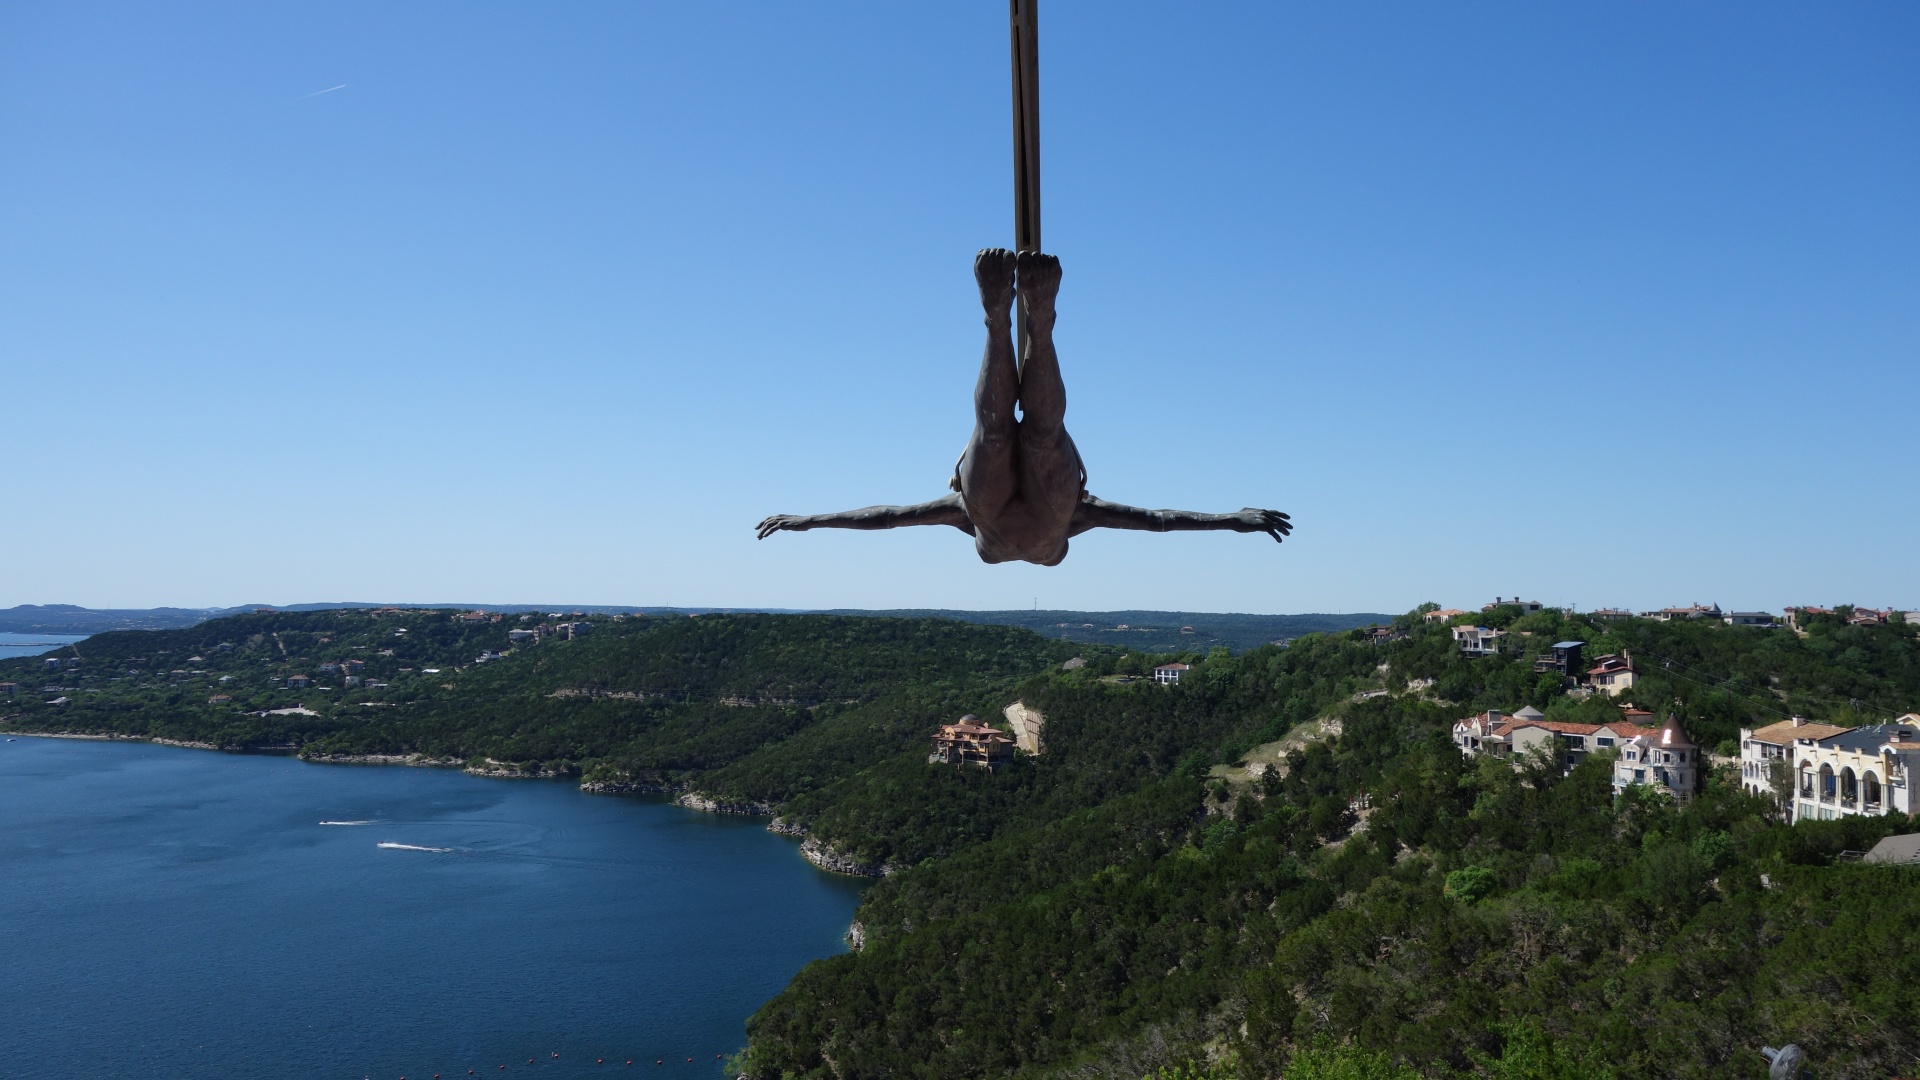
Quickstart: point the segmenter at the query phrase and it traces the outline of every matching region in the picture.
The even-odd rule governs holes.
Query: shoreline
[[[687,786],[636,780],[581,781],[576,788],[584,794],[671,796],[671,804],[703,813],[770,818],[766,831],[800,841],[797,851],[809,863],[822,871],[853,877],[884,878],[904,868],[893,863],[873,864],[864,862],[810,836],[805,827],[781,817],[772,803],[719,799]],[[543,769],[525,770],[488,758],[488,767],[474,767],[461,758],[435,758],[422,754],[306,754],[293,747],[263,747],[221,746],[211,743],[112,733],[61,732],[28,732],[4,730],[5,737],[62,739],[84,741],[139,743],[243,755],[292,756],[303,763],[317,765],[458,769],[468,775],[489,779],[563,779],[567,774]]]

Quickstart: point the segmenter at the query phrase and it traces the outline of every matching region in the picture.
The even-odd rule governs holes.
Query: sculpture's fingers
[[[1280,512],[1262,509],[1254,511],[1260,523],[1260,530],[1268,534],[1278,542],[1282,542],[1291,531],[1292,525],[1287,515]]]

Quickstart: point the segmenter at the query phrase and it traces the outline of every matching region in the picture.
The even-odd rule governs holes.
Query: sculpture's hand
[[[773,515],[763,520],[757,527],[757,539],[764,539],[778,531],[804,531],[809,527],[804,517],[792,515]]]
[[[1256,508],[1245,508],[1236,515],[1240,526],[1237,531],[1266,533],[1280,543],[1291,532],[1292,526],[1288,515],[1281,512]]]

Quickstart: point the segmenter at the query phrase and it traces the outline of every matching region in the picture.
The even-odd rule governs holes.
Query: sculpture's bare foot
[[[806,527],[803,517],[791,515],[773,515],[763,520],[757,527],[757,539],[764,539],[778,531],[805,531]]]
[[[1281,512],[1255,508],[1245,508],[1236,515],[1242,527],[1237,531],[1266,533],[1280,543],[1291,532],[1292,526],[1288,515]]]
[[[1062,277],[1061,264],[1056,256],[1035,252],[1023,251],[1017,255],[1018,289],[1029,313],[1052,314]]]
[[[977,252],[974,268],[983,307],[990,317],[1009,317],[1014,295],[1016,267],[1015,252],[1000,248],[989,248]]]

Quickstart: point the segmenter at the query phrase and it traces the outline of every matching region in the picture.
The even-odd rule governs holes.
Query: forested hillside
[[[913,744],[922,748],[931,725],[998,701],[1015,679],[1062,662],[1076,647],[1010,628],[944,621],[755,615],[575,619],[537,644],[512,644],[510,633],[545,621],[466,621],[452,611],[338,611],[237,615],[174,631],[106,633],[43,658],[0,661],[0,680],[21,683],[3,717],[10,730],[108,733],[230,748],[295,750],[310,756],[416,754],[480,766],[679,786],[726,767],[707,789],[750,801],[781,801]],[[358,662],[359,687],[349,687],[344,666]],[[295,675],[308,675],[311,686],[287,686]]]
[[[1568,697],[1561,679],[1535,676],[1530,660],[1557,639],[1584,638],[1594,652],[1635,649],[1646,676],[1626,702],[1680,716],[1707,746],[1793,712],[1844,723],[1886,719],[1920,703],[1913,629],[1816,621],[1807,634],[1700,623],[1610,622],[1493,612],[1520,644],[1511,655],[1465,659],[1445,628],[1403,617],[1400,639],[1371,644],[1357,634],[1308,637],[1285,649],[1208,656],[1180,686],[1116,685],[1092,671],[1050,674],[1020,689],[1050,717],[1048,755],[996,776],[947,777],[914,788],[905,762],[794,802],[822,830],[901,862],[924,861],[876,886],[861,909],[862,950],[813,965],[753,1020],[746,1069],[759,1077],[1186,1076],[1764,1076],[1760,1045],[1800,1042],[1828,1076],[1902,1076],[1920,1056],[1920,871],[1835,861],[1886,834],[1920,827],[1902,816],[1786,826],[1724,773],[1685,810],[1634,792],[1616,802],[1604,757],[1572,772],[1464,761],[1446,738],[1451,722],[1470,711],[1532,704],[1567,717],[1618,717],[1616,704]],[[1340,719],[1342,734],[1292,753],[1285,773],[1234,789],[1208,770],[1314,716]]]
[[[753,1019],[740,1067],[755,1077],[1437,1077],[1764,1076],[1758,1046],[1800,1042],[1826,1077],[1891,1077],[1920,1070],[1920,871],[1840,860],[1885,834],[1920,828],[1901,816],[1787,826],[1723,772],[1685,809],[1636,793],[1616,800],[1603,756],[1573,770],[1462,760],[1446,733],[1466,713],[1531,705],[1565,719],[1612,719],[1624,703],[1679,717],[1702,746],[1731,750],[1739,728],[1797,714],[1835,723],[1882,721],[1920,706],[1920,646],[1911,627],[1814,620],[1805,633],[1694,622],[1608,621],[1507,609],[1475,618],[1510,630],[1504,655],[1462,657],[1446,628],[1403,615],[1385,641],[1357,631],[1304,636],[1287,647],[1210,651],[1176,687],[1142,679],[1159,657],[1045,640],[1023,630],[940,621],[756,615],[591,620],[573,639],[508,646],[516,621],[464,623],[451,612],[259,614],[176,631],[91,638],[75,666],[5,661],[0,677],[23,683],[4,720],[11,730],[107,731],[231,746],[293,746],[308,754],[397,753],[695,790],[722,800],[765,804],[851,862],[890,870],[861,907],[857,951],[813,964]],[[992,773],[927,764],[932,725],[970,711],[991,719],[1017,698],[1045,715],[1045,752]],[[1587,641],[1588,654],[1631,650],[1641,682],[1618,701],[1568,696],[1563,679],[1534,673],[1533,656],[1567,637]],[[289,690],[284,676],[358,657],[364,685]],[[1291,735],[1285,766],[1255,778],[1222,768]]]

